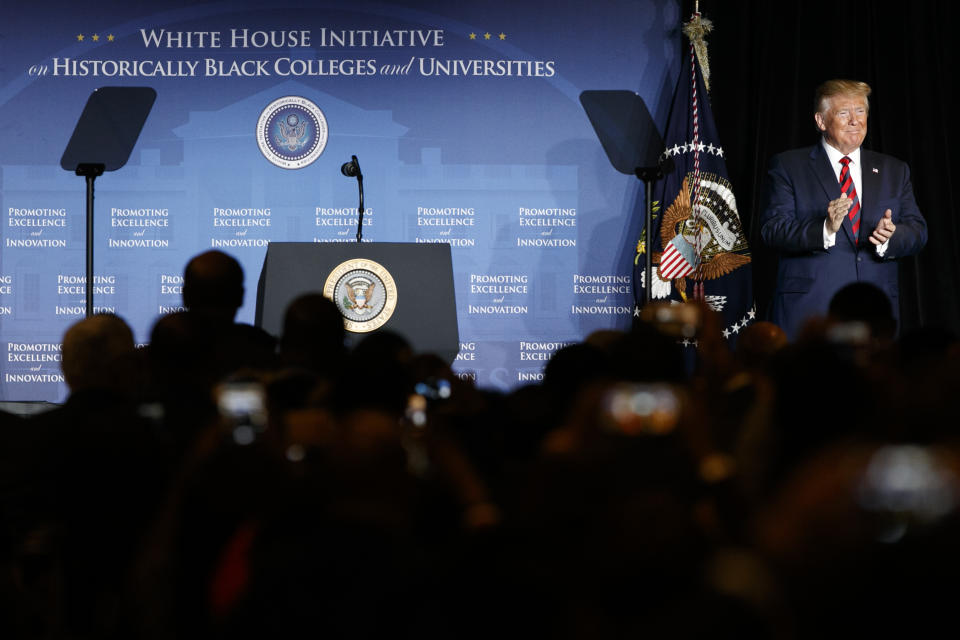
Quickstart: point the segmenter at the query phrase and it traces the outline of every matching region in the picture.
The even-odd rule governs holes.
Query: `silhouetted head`
[[[244,294],[244,275],[242,267],[236,259],[220,251],[210,250],[196,256],[189,261],[184,271],[183,298],[184,305],[188,310],[201,312],[207,315],[232,321],[238,309],[242,306]]]
[[[751,368],[764,366],[777,352],[788,344],[788,339],[782,328],[775,324],[767,321],[761,321],[751,324],[740,333],[736,347],[736,354],[741,363],[745,366]]]
[[[573,400],[578,392],[588,384],[597,380],[606,378],[611,375],[608,358],[601,348],[585,342],[565,346],[552,355],[544,370],[543,384],[559,404],[566,405]]]
[[[285,365],[302,367],[319,372],[328,371],[343,359],[345,352],[344,342],[345,332],[343,318],[335,304],[320,293],[307,293],[296,298],[286,309],[280,348],[281,357]]]
[[[403,336],[389,330],[381,329],[362,338],[354,347],[337,377],[337,399],[342,408],[374,408],[403,413],[407,399],[413,388],[412,365],[414,353],[410,344]]]
[[[584,343],[591,345],[600,349],[607,353],[616,347],[617,343],[621,340],[624,335],[624,331],[612,329],[599,329],[592,332],[584,339]]]
[[[129,373],[136,346],[131,329],[120,317],[112,314],[97,314],[79,321],[70,327],[65,334],[63,340],[61,367],[67,384],[72,392],[93,388],[100,389],[121,390],[129,380]]]
[[[642,382],[684,382],[687,378],[687,374],[683,351],[676,336],[669,335],[648,321],[635,322],[630,332],[623,334],[607,351],[612,371],[616,379]]]
[[[217,377],[216,357],[214,336],[209,324],[193,314],[186,312],[177,312],[160,317],[152,329],[148,353],[150,365],[157,382],[164,386],[197,386],[204,389],[208,388]]]
[[[872,338],[882,340],[892,340],[896,332],[896,322],[891,301],[885,292],[874,284],[862,281],[849,284],[839,290],[830,301],[828,312],[830,319],[843,323],[861,322],[868,326]]]

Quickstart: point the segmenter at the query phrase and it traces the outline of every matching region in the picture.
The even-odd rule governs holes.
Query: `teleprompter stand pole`
[[[652,299],[652,237],[653,223],[652,200],[652,190],[654,182],[663,178],[663,171],[660,166],[635,168],[635,175],[644,183],[645,201],[645,218],[644,227],[646,238],[644,277],[644,305],[650,303]]]
[[[86,274],[85,279],[86,287],[86,316],[90,317],[93,313],[94,269],[94,186],[96,178],[103,174],[106,165],[100,163],[78,165],[75,171],[76,175],[85,177],[86,185]]]

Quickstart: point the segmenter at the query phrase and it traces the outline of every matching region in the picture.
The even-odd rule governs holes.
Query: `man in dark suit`
[[[245,323],[235,322],[235,317],[243,304],[245,292],[243,268],[234,257],[217,250],[209,250],[192,258],[185,266],[182,298],[196,330],[202,325],[210,332],[209,339],[213,340],[216,351],[214,364],[218,365],[222,376],[243,368],[250,368],[266,370],[273,368],[275,364],[276,339],[261,328]]]
[[[848,283],[862,281],[874,283],[890,296],[894,310],[898,314],[898,288],[897,259],[918,253],[927,241],[927,226],[916,204],[907,165],[897,159],[861,148],[867,129],[870,87],[866,83],[847,80],[831,80],[817,88],[814,119],[823,139],[814,147],[788,151],[773,157],[769,167],[765,203],[761,218],[761,235],[765,243],[780,253],[777,281],[769,315],[771,320],[782,327],[793,340],[809,317],[825,315],[832,296]]]

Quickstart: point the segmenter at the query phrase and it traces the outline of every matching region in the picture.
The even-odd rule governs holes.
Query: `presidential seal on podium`
[[[394,312],[398,301],[397,287],[393,278],[387,269],[375,261],[364,259],[351,259],[340,264],[331,271],[325,282],[323,294],[334,302],[344,318],[345,327],[348,331],[356,333],[366,333],[378,329],[388,321]]]

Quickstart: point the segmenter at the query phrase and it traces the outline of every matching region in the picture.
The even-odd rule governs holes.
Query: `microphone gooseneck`
[[[358,217],[358,227],[356,237],[358,243],[362,241],[362,230],[364,207],[363,176],[358,161],[357,156],[351,155],[351,161],[344,163],[341,167],[341,172],[345,177],[357,177],[359,194]]]

